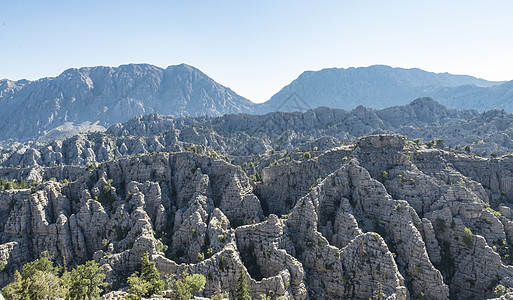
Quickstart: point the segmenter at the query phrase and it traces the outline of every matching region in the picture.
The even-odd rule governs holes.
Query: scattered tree
[[[246,274],[244,269],[241,264],[239,275],[237,279],[238,287],[236,291],[235,299],[238,300],[249,300],[253,299],[251,298],[247,284]]]
[[[206,283],[206,279],[202,274],[197,274],[189,275],[185,270],[181,275],[179,279],[174,282],[173,286],[173,290],[172,299],[175,300],[188,300],[192,298],[196,293],[202,291]]]
[[[63,297],[67,295],[68,286],[62,283],[59,279],[58,273],[59,269],[53,266],[53,262],[49,258],[47,252],[43,252],[40,258],[26,264],[22,268],[22,273],[16,271],[14,275],[14,281],[2,289],[2,293],[6,299],[37,299]]]
[[[85,262],[87,263],[78,266],[71,271],[70,297],[77,299],[99,299],[100,294],[103,290],[103,288],[108,284],[104,282],[106,276],[103,272],[103,267],[94,261],[92,260]]]
[[[127,291],[132,295],[131,299],[139,299],[142,297],[149,297],[153,295],[161,295],[165,287],[165,282],[160,279],[160,275],[156,267],[156,263],[149,260],[149,254],[145,253],[142,258],[141,271],[140,277],[137,272],[133,273],[128,279],[128,283],[131,288]]]
[[[148,253],[146,253],[142,258],[141,275],[141,279],[149,283],[147,296],[151,296],[157,294],[161,294],[165,287],[165,282],[160,279],[160,275],[156,267],[156,262],[150,262]]]

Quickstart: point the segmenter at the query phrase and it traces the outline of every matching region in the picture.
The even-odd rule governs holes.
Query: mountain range
[[[446,73],[438,74],[416,69],[393,68],[388,66],[376,65],[375,66],[355,68],[333,68],[316,71],[306,71],[262,105],[262,111],[267,112],[276,110],[280,106],[286,110],[286,105],[282,105],[294,91],[312,108],[322,106],[349,110],[359,105],[379,109],[392,106],[406,104],[419,97],[431,97],[449,108],[466,108],[482,110],[496,108],[496,103],[493,103],[494,98],[501,99],[503,94],[508,93],[504,89],[498,90],[492,87],[501,86],[504,82],[494,82],[463,75],[454,75]],[[488,93],[489,105],[481,106],[480,95]],[[509,92],[513,91],[510,86]]]
[[[115,123],[126,121],[134,116],[155,113],[177,117],[188,116],[218,116],[241,113],[262,114],[274,111],[301,111],[322,106],[350,110],[360,105],[376,109],[406,104],[419,97],[429,96],[448,108],[487,110],[498,108],[509,112],[513,111],[513,81],[505,82],[488,81],[470,76],[444,73],[438,74],[416,69],[393,68],[381,65],[356,68],[334,68],[317,71],[306,71],[263,104],[258,104],[238,95],[230,89],[219,84],[196,68],[184,64],[162,68],[146,64],[130,64],[117,67],[86,67],[78,69],[68,69],[58,76],[31,81],[25,80],[13,81],[5,79],[0,81],[0,139],[0,146],[17,141],[24,142],[33,141],[46,142],[71,136],[79,132],[104,130]]]

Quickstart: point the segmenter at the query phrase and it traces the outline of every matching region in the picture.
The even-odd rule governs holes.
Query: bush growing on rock
[[[465,227],[464,232],[463,241],[465,245],[469,248],[472,248],[473,238],[473,234],[469,228]]]
[[[53,266],[53,262],[48,257],[48,253],[44,252],[41,257],[24,265],[21,272],[16,271],[14,275],[14,281],[2,289],[2,293],[6,299],[39,299],[48,298],[65,297],[69,289],[68,285],[63,283],[59,278],[58,274],[59,272],[58,268]]]
[[[0,179],[0,190],[20,189],[25,189],[29,188],[29,186],[24,179],[20,180],[21,181],[16,180],[2,179]]]
[[[104,281],[106,276],[103,272],[103,267],[94,261],[87,261],[86,263],[78,266],[71,271],[71,276],[70,291],[69,293],[72,298],[77,299],[85,299],[86,297],[89,299],[98,299],[103,289],[108,284]]]

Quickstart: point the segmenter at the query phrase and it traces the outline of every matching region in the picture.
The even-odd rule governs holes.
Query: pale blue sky
[[[127,63],[149,63],[162,67],[182,63],[192,64],[220,83],[229,87],[241,95],[257,102],[265,101],[305,70],[317,70],[330,67],[352,67],[384,64],[399,67],[416,67],[430,71],[472,75],[491,80],[513,80],[513,1],[498,1],[494,0],[428,1],[413,0],[403,1],[155,1],[50,1],[0,0],[0,78],[17,79],[33,79],[57,75],[69,67],[104,65],[115,66]]]

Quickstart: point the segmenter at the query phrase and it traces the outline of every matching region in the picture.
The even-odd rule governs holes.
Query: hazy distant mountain
[[[309,71],[305,72],[260,107],[261,112],[275,111],[279,106],[281,111],[296,110],[289,107],[296,107],[311,108],[324,106],[349,110],[359,105],[375,108],[382,108],[406,104],[418,97],[430,96],[448,107],[459,107],[455,105],[451,105],[451,101],[456,97],[458,91],[465,97],[472,95],[472,91],[489,91],[494,86],[502,84],[502,82],[492,82],[465,75],[454,75],[446,73],[438,74],[416,69],[393,68],[388,66],[377,65],[375,66],[343,69],[339,68],[324,69],[319,71]],[[291,105],[287,102],[295,100],[294,91],[302,99]],[[482,108],[474,106],[466,106],[466,108]]]
[[[169,67],[165,69],[145,64],[131,64],[117,67],[89,67],[67,70],[55,78],[45,78],[35,81],[22,80],[17,82],[6,80],[0,81],[0,140],[13,138],[21,140],[36,139],[43,136],[49,139],[61,137],[89,129],[101,129],[117,122],[125,121],[137,115],[156,112],[174,116],[197,116],[202,115],[217,116],[229,113],[252,112],[254,104],[225,87],[217,83],[199,70],[184,64]]]
[[[509,81],[499,85],[488,87],[481,87],[468,85],[464,86],[449,88],[438,88],[430,91],[426,91],[425,95],[428,95],[434,98],[439,102],[450,108],[467,109],[477,109],[481,111],[493,109],[503,109],[509,112],[513,112],[513,81]]]

